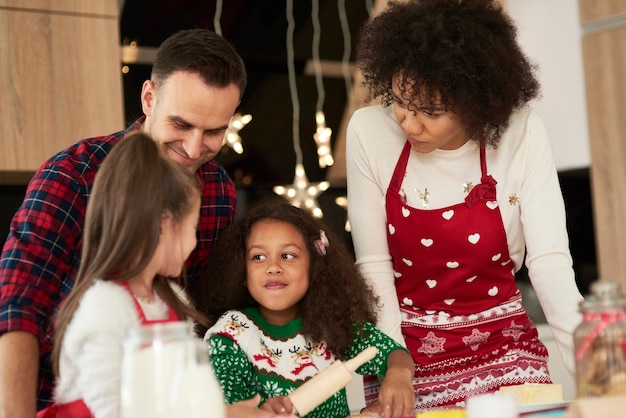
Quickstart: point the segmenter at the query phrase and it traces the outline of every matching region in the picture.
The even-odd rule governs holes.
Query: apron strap
[[[169,322],[176,321],[180,319],[172,307],[168,303],[168,318],[161,320],[148,320],[139,302],[134,294],[130,288],[128,282],[124,280],[125,281],[118,281],[119,284],[128,291],[132,298],[140,319],[141,324],[151,324]]]
[[[399,193],[404,175],[406,171],[407,164],[411,149],[410,142],[409,144],[408,139],[404,146],[400,156],[393,173],[392,178],[389,185],[389,190],[395,193]]]
[[[466,197],[465,202],[468,207],[473,207],[479,200],[496,200],[496,189],[495,187],[497,183],[487,172],[486,159],[486,150],[484,134],[481,134],[480,145],[480,155],[481,177],[481,183],[473,187]]]

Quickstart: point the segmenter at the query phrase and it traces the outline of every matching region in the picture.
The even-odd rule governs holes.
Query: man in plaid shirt
[[[152,136],[166,155],[197,173],[203,182],[203,192],[197,244],[187,263],[187,277],[191,286],[221,231],[229,227],[236,214],[236,193],[234,185],[221,165],[212,160],[221,149],[226,128],[239,103],[246,85],[246,72],[242,59],[226,41],[211,31],[195,29],[178,32],[162,44],[153,65],[151,79],[144,82],[141,94],[143,116],[124,131],[107,136],[82,140],[62,151],[43,164],[28,185],[25,198],[13,219],[0,259],[0,417],[35,417],[35,408],[40,409],[50,404],[54,380],[50,357],[52,345],[53,319],[61,302],[71,289],[79,266],[85,209],[98,167],[114,145],[132,130],[141,129]]]

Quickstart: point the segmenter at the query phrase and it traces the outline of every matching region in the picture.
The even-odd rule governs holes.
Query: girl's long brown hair
[[[193,199],[200,196],[200,184],[196,176],[182,166],[170,161],[160,153],[156,142],[145,133],[134,132],[118,143],[109,154],[98,171],[87,207],[84,231],[81,263],[74,287],[62,305],[57,315],[53,354],[53,367],[58,376],[59,357],[64,335],[84,293],[98,280],[111,281],[127,280],[139,274],[148,265],[158,246],[162,217],[165,213],[179,224],[192,209]],[[153,286],[156,294],[175,310],[180,319],[192,318],[201,323],[205,322],[204,316],[180,299],[171,288],[166,277],[156,276]]]

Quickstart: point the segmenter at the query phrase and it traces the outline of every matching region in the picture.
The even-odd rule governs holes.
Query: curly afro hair
[[[395,77],[403,97],[410,97],[422,106],[434,108],[441,107],[458,115],[475,141],[483,138],[487,144],[495,147],[513,112],[526,103],[540,95],[540,86],[535,76],[537,66],[529,61],[517,43],[517,29],[498,2],[490,0],[411,0],[400,2],[391,0],[386,9],[362,28],[356,50],[357,61],[363,74],[363,84],[368,90],[368,102],[379,97],[385,107],[393,103],[392,84]]]
[[[290,223],[297,229],[306,243],[310,258],[308,291],[298,305],[302,320],[303,332],[314,340],[326,342],[330,350],[340,359],[345,359],[345,353],[355,336],[355,330],[359,335],[364,331],[363,322],[376,323],[378,299],[355,266],[353,257],[348,248],[322,221],[315,218],[306,210],[295,207],[285,199],[279,196],[260,200],[251,205],[230,230],[223,234],[210,254],[198,288],[192,295],[199,310],[207,316],[212,324],[227,310],[258,306],[246,287],[247,274],[246,267],[247,241],[251,230],[255,224],[268,220]],[[324,229],[330,243],[324,256],[319,254],[314,243],[320,236],[320,229]],[[203,336],[206,329],[200,326],[196,330],[199,336]]]

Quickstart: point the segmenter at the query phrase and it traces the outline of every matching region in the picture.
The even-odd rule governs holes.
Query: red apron
[[[388,245],[393,261],[396,289],[402,316],[402,333],[416,365],[413,383],[416,395],[416,410],[448,406],[463,406],[468,396],[497,390],[501,386],[519,384],[525,382],[550,383],[547,364],[547,349],[538,339],[537,330],[521,305],[521,295],[515,284],[514,265],[509,255],[506,234],[496,198],[496,181],[487,174],[485,147],[480,146],[481,183],[472,188],[464,202],[440,209],[427,210],[409,207],[403,199],[402,183],[411,149],[407,142],[398,161],[386,195],[387,231]],[[366,398],[375,397],[376,390],[366,389]]]
[[[141,325],[151,325],[159,323],[165,323],[178,321],[179,317],[171,306],[168,306],[168,318],[161,320],[150,320],[146,319],[145,315],[141,306],[139,302],[132,291],[127,281],[123,281],[118,283],[127,290],[132,297],[136,308],[139,315]]]
[[[78,400],[64,404],[55,404],[38,412],[35,418],[93,418],[93,415],[86,404],[80,399]],[[178,316],[172,307],[168,305],[168,318],[161,320],[147,320],[139,302],[131,290],[127,281],[119,282],[122,287],[126,289],[132,297],[139,316],[141,325],[150,325],[154,324],[178,321]]]

